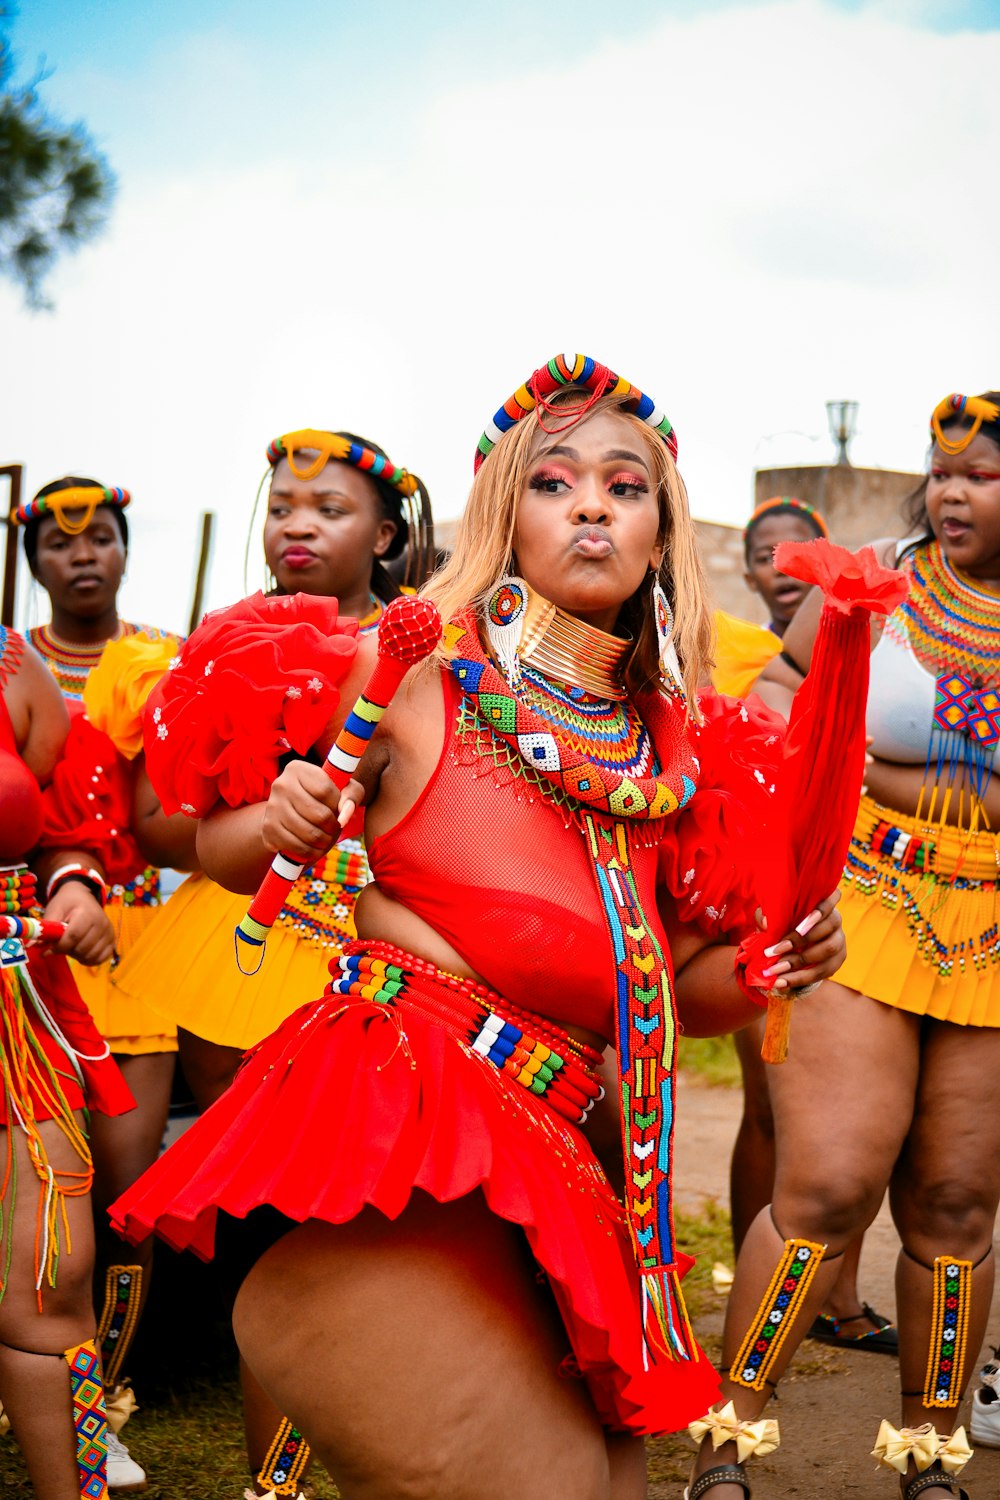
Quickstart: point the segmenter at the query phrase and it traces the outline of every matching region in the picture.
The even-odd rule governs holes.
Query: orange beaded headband
[[[124,489],[95,486],[73,486],[35,497],[19,506],[12,518],[15,524],[25,524],[49,514],[53,515],[60,529],[68,535],[78,535],[85,531],[99,506],[108,505],[123,510],[131,501],[130,493]],[[80,512],[72,519],[67,515],[69,511]]]
[[[963,451],[972,443],[984,422],[995,423],[1000,417],[1000,406],[981,397],[952,394],[938,403],[931,417],[931,431],[936,443],[945,454],[955,455]],[[947,436],[943,430],[943,423],[956,421],[963,418],[970,419],[971,425],[954,436]]]

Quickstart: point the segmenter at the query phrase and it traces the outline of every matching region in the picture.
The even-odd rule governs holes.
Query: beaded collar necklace
[[[89,673],[99,662],[107,641],[79,645],[65,641],[54,634],[50,626],[38,626],[29,630],[28,635],[32,646],[43,658],[54,676],[64,696],[73,699],[81,698]],[[119,620],[118,630],[109,640],[118,640],[136,632],[137,626]]]
[[[992,592],[960,574],[946,558],[937,540],[916,548],[904,564],[912,580],[910,592],[885,627],[894,640],[906,639],[917,658],[937,675],[959,670],[965,676],[978,679],[979,685],[1000,683],[1000,593]]]

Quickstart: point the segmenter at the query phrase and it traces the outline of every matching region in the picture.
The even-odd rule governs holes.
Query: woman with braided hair
[[[419,477],[394,465],[379,446],[352,433],[302,429],[268,444],[263,548],[270,590],[205,617],[147,710],[146,757],[153,809],[181,816],[192,832],[220,797],[246,838],[264,852],[259,830],[270,785],[291,748],[305,754],[326,723],[340,665],[336,646],[338,617],[353,616],[363,639],[375,639],[385,605],[401,593],[385,564],[406,554],[412,583],[422,583],[433,553],[430,499]],[[268,965],[252,979],[241,974],[233,960],[232,931],[246,904],[199,871],[180,886],[156,927],[114,971],[114,989],[124,997],[141,995],[177,1029],[181,1062],[199,1109],[204,1110],[229,1087],[245,1053],[322,987],[330,960],[355,933],[352,908],[368,876],[364,845],[354,836],[315,851],[284,905],[271,941]],[[308,1458],[308,1447],[247,1376],[244,1389],[249,1464],[257,1490],[296,1497]],[[182,727],[164,708],[166,691],[176,700],[197,661],[198,695]]]
[[[803,1253],[816,1268],[813,1292],[822,1297],[836,1277],[845,1248],[876,1214],[886,1190],[902,1244],[896,1278],[902,1422],[871,1429],[875,1455],[898,1479],[903,1500],[966,1496],[957,1479],[971,1453],[957,1415],[985,1333],[993,1285],[993,1232],[1000,1192],[1000,1159],[982,1121],[993,1109],[1000,1056],[1000,951],[997,947],[1000,774],[1000,394],[945,398],[932,413],[930,468],[907,517],[915,533],[905,543],[878,543],[884,561],[897,562],[910,579],[909,594],[889,618],[872,656],[867,716],[872,756],[842,883],[847,962],[797,1016],[789,1061],[769,1074],[777,1151],[774,1197],[746,1233],[727,1310],[723,1388],[741,1422],[757,1420],[810,1321],[809,1307],[785,1322],[783,1339],[766,1341],[767,1322],[784,1277]],[[817,619],[816,599],[804,603],[783,638],[792,665],[775,660],[764,672],[759,688],[787,709],[810,666]],[[715,1450],[705,1436],[698,1471],[735,1452],[734,1444]],[[739,1483],[713,1487],[712,1500],[742,1500]]]
[[[235,1306],[240,1349],[268,1391],[294,1417],[350,1500],[433,1493],[439,1500],[635,1499],[646,1493],[642,1434],[682,1426],[711,1402],[717,1380],[690,1332],[679,1281],[689,1262],[672,1238],[670,1177],[676,994],[689,1026],[732,1027],[754,1009],[737,984],[719,913],[695,876],[726,893],[734,926],[753,929],[756,900],[746,869],[725,880],[721,818],[768,803],[762,767],[781,750],[774,716],[695,697],[709,658],[710,620],[671,425],[651,400],[598,362],[577,354],[544,365],[498,412],[478,445],[477,473],[452,558],[426,590],[448,622],[438,656],[410,673],[342,800],[320,768],[295,760],[276,779],[255,840],[244,837],[236,814],[221,806],[199,828],[205,865],[232,887],[252,892],[268,866],[259,846],[312,858],[363,801],[373,878],[357,904],[358,940],[344,948],[326,997],[297,1011],[248,1058],[231,1088],[114,1210],[127,1235],[155,1231],[208,1257],[216,1230],[265,1236]],[[833,971],[843,954],[831,900],[774,973],[779,988],[796,988]],[[623,1210],[586,1137],[593,1109],[611,1109],[627,1156]],[[369,675],[371,646],[362,639],[329,734]],[[603,1049],[617,1033],[622,1075],[606,1092],[598,1076]],[[739,788],[712,793],[720,766]]]

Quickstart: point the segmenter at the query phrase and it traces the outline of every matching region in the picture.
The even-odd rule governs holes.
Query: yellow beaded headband
[[[68,535],[79,535],[89,526],[98,507],[108,505],[123,510],[131,501],[130,493],[124,489],[95,486],[72,486],[35,497],[19,506],[12,517],[15,524],[25,524],[49,514],[53,515],[60,529]],[[80,515],[71,520],[66,512],[79,511]]]
[[[328,461],[347,462],[383,481],[407,496],[413,495],[420,484],[417,478],[405,469],[394,466],[389,459],[362,444],[354,442],[336,434],[312,429],[304,429],[278,437],[267,446],[267,458],[272,467],[285,457],[293,474],[304,482],[317,476]],[[317,456],[303,468],[296,467],[294,454],[306,449],[316,451]]]
[[[981,397],[952,394],[940,401],[931,416],[931,431],[937,444],[943,452],[949,455],[955,455],[965,450],[976,437],[983,422],[994,423],[1000,418],[1000,406]],[[971,418],[971,425],[954,436],[947,436],[943,430],[943,422],[957,420],[962,418]]]

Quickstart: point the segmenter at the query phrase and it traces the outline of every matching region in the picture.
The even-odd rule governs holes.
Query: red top
[[[488,985],[517,1005],[567,1025],[584,1027],[606,1037],[614,1036],[615,959],[582,829],[550,798],[470,751],[456,731],[462,691],[449,671],[443,672],[447,730],[437,767],[415,804],[399,823],[368,845],[372,876],[382,891],[424,920],[449,943]],[[634,841],[633,870],[644,912],[655,919],[656,845]],[[657,921],[657,935],[665,949],[666,939]]]

